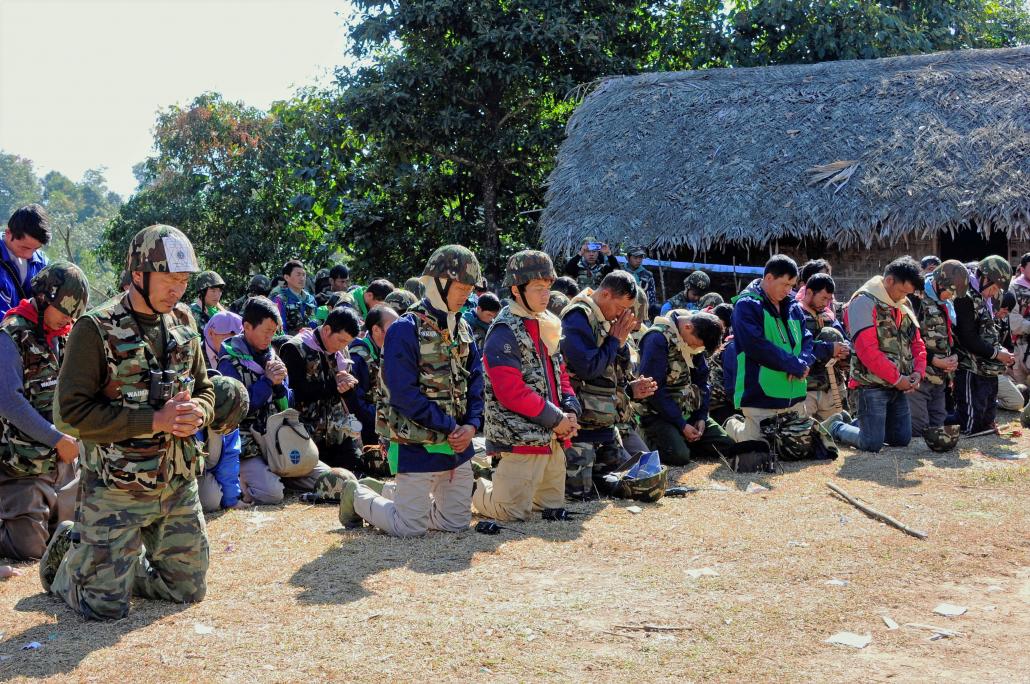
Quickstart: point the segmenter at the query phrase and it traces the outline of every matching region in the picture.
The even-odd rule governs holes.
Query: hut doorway
[[[986,239],[980,230],[974,227],[964,227],[952,234],[941,234],[939,255],[942,260],[955,259],[965,263],[970,261],[979,260],[990,255],[999,255],[1007,258],[1008,252],[1008,236],[1003,232],[995,229]]]

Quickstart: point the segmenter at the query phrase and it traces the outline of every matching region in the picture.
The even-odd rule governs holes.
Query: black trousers
[[[955,375],[956,418],[964,435],[983,431],[993,427],[995,420],[998,389],[998,378],[994,376],[980,376],[968,370],[958,369]]]

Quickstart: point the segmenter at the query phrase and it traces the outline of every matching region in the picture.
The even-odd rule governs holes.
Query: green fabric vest
[[[471,330],[467,323],[458,315],[456,336],[452,339],[451,333],[439,327],[423,301],[411,307],[405,315],[412,318],[419,343],[419,357],[418,362],[419,388],[428,400],[436,404],[446,414],[459,421],[464,417],[467,411],[468,376],[467,361],[473,339]],[[415,444],[438,444],[446,442],[447,435],[420,425],[403,415],[391,404],[389,389],[382,380],[380,368],[380,401],[377,407],[376,429],[378,434],[392,442]]]
[[[695,410],[700,407],[702,394],[701,388],[692,382],[690,369],[676,345],[679,335],[677,329],[664,323],[656,323],[649,329],[648,334],[659,334],[665,337],[667,344],[667,373],[665,379],[665,387],[668,394],[677,405],[684,419],[688,419]],[[644,415],[658,415],[657,411],[651,407],[650,402],[645,402],[643,406]]]
[[[931,355],[944,358],[952,354],[952,341],[949,335],[948,314],[943,305],[925,297],[919,301],[916,310],[920,323],[920,331],[927,350],[928,360]],[[928,362],[926,370],[926,380],[935,385],[942,385],[947,383],[951,378],[953,374],[942,371]]]
[[[897,310],[883,303],[866,293],[861,293],[857,296],[867,297],[875,304],[876,332],[880,351],[894,364],[902,375],[910,375],[914,370],[914,361],[911,345],[917,330],[910,316],[902,315],[900,326],[894,322]],[[859,387],[893,387],[890,383],[876,375],[865,366],[857,354],[851,354],[851,377]]]
[[[194,479],[202,465],[203,458],[193,437],[177,438],[168,433],[158,433],[133,438],[110,444],[84,442],[85,456],[82,467],[98,474],[108,486],[130,491],[151,491],[164,487],[176,474],[188,480]],[[125,304],[128,294],[121,294],[84,315],[95,324],[105,345],[108,383],[119,395],[113,402],[123,407],[137,409],[147,407],[151,371],[160,369],[160,363]],[[168,370],[174,371],[176,379],[173,393],[193,390],[194,380],[190,375],[196,354],[202,354],[199,343],[199,336],[192,326],[192,317],[184,305],[177,304],[171,315],[165,315]]]
[[[606,368],[601,376],[588,380],[580,379],[570,372],[570,381],[582,407],[582,413],[579,419],[580,426],[586,430],[606,429],[615,425],[617,418],[617,396],[619,389],[614,362]],[[607,337],[601,322],[587,303],[580,301],[572,304],[563,311],[563,317],[575,310],[581,311],[586,315],[595,339],[595,345],[599,347]]]
[[[484,433],[487,440],[497,444],[527,446],[546,446],[551,443],[552,431],[504,407],[496,398],[489,375],[485,373],[485,422]],[[513,332],[519,348],[523,381],[537,394],[550,401],[550,395],[545,367],[525,326],[524,319],[512,313],[506,305],[493,322],[487,335],[497,326],[506,326]],[[561,353],[557,352],[547,358],[551,365],[556,383],[561,381]],[[560,385],[557,389],[560,395]]]
[[[20,352],[23,381],[21,392],[34,409],[49,421],[57,382],[60,360],[63,350],[63,338],[55,338],[56,351],[47,347],[44,337],[39,337],[38,325],[16,314],[3,319],[0,325],[0,333],[10,337]],[[51,472],[56,466],[56,450],[34,440],[4,418],[0,418],[0,467],[8,474],[15,477],[39,475]]]
[[[970,286],[966,294],[973,300],[973,307],[978,333],[981,338],[996,349],[1000,347],[1000,336],[996,322],[988,310],[983,297]],[[984,377],[996,377],[1005,372],[1005,365],[996,360],[981,357],[967,352],[963,347],[959,346],[957,350],[958,354],[958,369],[967,370]]]
[[[763,332],[765,339],[778,348],[796,357],[801,355],[803,337],[803,327],[800,321],[789,319],[786,325],[780,317],[772,315],[763,305]],[[759,365],[759,384],[762,390],[768,397],[778,399],[791,399],[804,398],[807,393],[807,381],[803,379],[790,379],[786,372]],[[734,405],[739,409],[742,400],[747,362],[746,354],[741,349],[737,357],[737,370],[734,395]],[[734,300],[735,302],[744,297],[761,300],[759,296],[746,290]]]

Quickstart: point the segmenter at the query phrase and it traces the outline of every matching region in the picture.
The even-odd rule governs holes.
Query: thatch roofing
[[[784,236],[821,238],[837,248],[872,244],[874,239],[890,242],[910,233],[923,237],[970,222],[986,232],[998,228],[1023,239],[1030,235],[1030,48],[966,51],[887,59],[792,66],[665,73],[607,79],[574,112],[548,187],[541,223],[544,246],[553,253],[575,251],[587,234],[614,243],[641,243],[664,253],[683,245],[702,252],[726,242],[758,246]]]

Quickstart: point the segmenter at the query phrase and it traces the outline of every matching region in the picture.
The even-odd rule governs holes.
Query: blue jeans
[[[911,439],[911,416],[907,396],[899,390],[886,388],[862,388],[857,390],[859,411],[857,426],[843,423],[835,423],[831,430],[831,436],[837,441],[865,451],[874,452],[880,451],[885,441],[889,446],[907,446]]]

